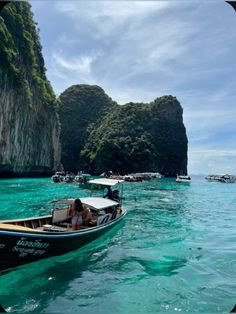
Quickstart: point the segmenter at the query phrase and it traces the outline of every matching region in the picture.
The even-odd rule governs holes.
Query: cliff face
[[[70,88],[63,95],[63,110],[60,115],[62,126],[62,153],[67,163],[64,168],[71,171],[83,170],[98,174],[110,170],[124,174],[132,172],[151,171],[158,171],[164,175],[169,176],[173,176],[187,173],[187,138],[182,116],[183,111],[181,106],[175,97],[169,96],[164,96],[155,100],[149,104],[137,104],[131,103],[120,106],[110,100],[103,91],[99,94],[94,95],[94,87],[86,86],[86,95],[81,98],[80,89],[85,88],[85,86],[76,86],[77,93],[69,93]],[[91,98],[96,100],[95,105],[91,107]],[[73,169],[72,164],[69,158],[73,159]]]
[[[57,168],[60,162],[59,127],[59,123],[56,98],[49,83],[46,78],[45,71],[44,62],[41,51],[38,34],[34,23],[32,17],[29,4],[25,2],[16,2],[7,5],[1,13],[0,22],[0,36],[1,40],[0,45],[0,175],[40,175],[50,173]]]
[[[95,123],[100,123],[103,117],[115,104],[104,92],[99,86],[79,85],[74,85],[69,88],[60,95],[60,111],[61,133],[62,156],[61,158],[64,169],[76,172],[84,167],[87,168],[87,163],[85,163],[85,159],[81,156],[81,152],[85,145],[90,133],[94,127]]]
[[[160,173],[172,177],[178,174],[187,174],[187,161],[188,141],[185,127],[183,123],[183,110],[180,104],[176,98],[172,96],[164,96],[155,100],[153,103],[149,104],[149,110],[151,115],[150,120],[149,129],[148,129],[156,150],[156,157],[155,162]]]

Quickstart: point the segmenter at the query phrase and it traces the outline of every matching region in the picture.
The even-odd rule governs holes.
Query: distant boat
[[[156,172],[145,172],[141,173],[135,173],[130,175],[132,175],[136,177],[136,176],[142,178],[144,180],[148,180],[156,178],[162,178],[162,175],[160,173]]]
[[[235,183],[235,177],[231,175],[226,174],[224,175],[222,177],[221,176],[219,180],[220,182],[229,183]]]
[[[157,173],[151,172],[144,172],[142,173],[132,173],[125,175],[111,175],[110,178],[115,179],[122,179],[128,182],[137,182],[148,181],[155,178],[162,178],[162,176],[161,174],[156,172]]]
[[[181,175],[177,175],[176,182],[181,183],[190,183],[191,181],[191,177],[189,176]]]
[[[97,183],[93,184],[91,183],[93,179],[94,180],[101,179],[105,179],[104,176],[96,176],[88,174],[80,174],[82,175],[77,175],[75,178],[75,182],[78,183],[79,188],[83,189],[87,189],[92,190],[90,189],[99,190],[104,189],[104,186],[101,185]],[[118,181],[114,179],[113,181]]]
[[[73,182],[75,178],[74,174],[70,173],[71,174],[66,174],[64,178],[64,181],[67,183],[72,183]]]
[[[81,173],[79,173],[76,175],[74,180],[78,183],[80,183],[84,181],[87,181],[94,178],[93,177],[91,174]]]
[[[234,183],[235,181],[235,177],[233,175],[223,174],[210,174],[208,175],[204,178],[210,182],[219,182],[230,183]]]
[[[89,174],[81,173],[83,174],[79,174],[75,176],[74,180],[79,186],[79,188],[87,189],[91,188],[90,187],[89,181],[93,179],[93,176]]]
[[[219,181],[219,179],[221,175],[215,174],[210,174],[208,175],[204,178],[208,181],[212,182]]]
[[[40,217],[33,217],[24,219],[4,220],[0,221],[0,271],[36,261],[48,257],[64,254],[68,252],[79,248],[98,238],[116,225],[124,218],[126,211],[119,202],[101,197],[86,197],[80,199],[83,205],[90,209],[92,215],[92,219],[88,226],[81,226],[81,229],[72,231],[71,227],[68,220],[71,207],[75,199],[70,199],[60,200],[55,202],[53,211],[51,215]]]
[[[51,178],[54,183],[59,183],[64,181],[65,174],[62,172],[56,172]]]

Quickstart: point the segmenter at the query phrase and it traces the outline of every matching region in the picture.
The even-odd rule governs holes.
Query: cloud
[[[90,1],[85,3],[81,2],[57,2],[57,9],[69,15],[74,18],[79,16],[83,16],[86,11],[86,16],[90,19],[94,19],[102,17],[110,17],[114,18],[118,17],[122,19],[129,18],[133,16],[141,16],[146,15],[154,11],[159,11],[171,5],[167,2],[145,1],[94,1]]]
[[[80,32],[87,35],[92,39],[97,41],[102,40],[103,42],[107,41],[108,43],[113,41],[112,37],[117,35],[122,29],[125,33],[124,25],[131,20],[136,19],[143,19],[144,17],[156,12],[161,11],[169,6],[169,2],[141,1],[84,1],[64,2],[60,1],[55,3],[57,10],[65,15],[75,22],[75,28]]]
[[[217,158],[233,157],[236,158],[236,149],[232,149],[234,150],[193,150],[189,153],[192,155],[195,154],[204,156],[204,157],[208,158],[213,156]]]
[[[191,150],[189,154],[188,172],[192,174],[196,174],[203,173],[201,174],[218,173],[223,173],[236,174],[235,164],[236,162],[236,150]]]
[[[83,75],[89,75],[91,72],[91,68],[93,61],[94,63],[95,58],[90,56],[79,56],[75,58],[70,58],[70,60],[67,59],[63,56],[56,53],[54,53],[53,56],[54,62],[59,66],[65,70],[74,71],[78,72]]]
[[[191,33],[189,25],[174,17],[170,24],[162,18],[162,11],[173,5],[168,2],[142,1],[122,2],[92,1],[86,2],[81,1],[77,2],[55,2],[55,8],[60,12],[66,15],[74,23],[70,27],[70,36],[61,33],[54,41],[51,62],[51,68],[57,68],[58,78],[64,76],[66,70],[70,71],[70,81],[72,76],[79,79],[78,83],[84,81],[101,85],[109,92],[114,99],[118,96],[117,101],[122,104],[132,100],[149,101],[158,96],[158,92],[154,90],[150,92],[144,89],[137,92],[137,87],[140,83],[140,76],[159,73],[159,77],[165,71],[165,77],[171,77],[171,71],[167,76],[169,60],[177,59],[185,49],[184,42]],[[87,55],[86,59],[78,59],[77,53]],[[130,99],[131,95],[134,95],[134,99]],[[78,76],[79,71],[82,77]]]

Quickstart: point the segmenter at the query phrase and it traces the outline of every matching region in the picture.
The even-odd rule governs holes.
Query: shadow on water
[[[173,275],[178,274],[178,269],[184,267],[188,260],[170,256],[164,256],[158,260],[144,259],[136,256],[132,256],[120,261],[116,266],[117,269],[126,269],[127,273],[132,273],[132,269],[135,268],[131,265],[138,264],[142,267],[136,277],[132,275],[131,279],[128,275],[123,281],[129,280],[127,281],[137,281],[137,279],[143,278],[151,276],[166,276],[168,277]]]
[[[9,312],[41,312],[58,297],[63,295],[70,289],[74,282],[82,286],[84,290],[87,290],[90,284],[91,290],[94,283],[94,274],[97,268],[97,265],[103,261],[105,255],[112,237],[117,233],[117,229],[122,228],[122,221],[120,224],[103,236],[82,248],[61,256],[47,258],[37,262],[30,263],[8,271],[2,272],[0,278],[0,301],[3,307]],[[88,280],[84,285],[85,276]],[[75,293],[79,295],[81,291],[76,291]],[[19,290],[14,287],[21,287]]]

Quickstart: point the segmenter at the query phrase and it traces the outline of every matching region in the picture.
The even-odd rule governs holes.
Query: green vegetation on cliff
[[[12,79],[12,86],[22,94],[24,94],[25,100],[30,107],[32,106],[32,87],[36,88],[45,105],[51,106],[56,104],[55,97],[51,86],[48,80],[46,79],[44,61],[41,50],[41,46],[38,33],[37,26],[33,20],[33,16],[30,9],[31,7],[29,3],[23,1],[21,2],[13,2],[7,5],[2,12],[0,18],[0,58],[1,62],[0,67],[0,71]],[[4,82],[0,81],[0,85]],[[1,74],[0,78],[4,76]]]
[[[77,85],[72,87],[62,94],[61,99],[63,106],[63,115],[60,114],[62,129],[61,139],[62,143],[62,162],[67,170],[77,171],[82,168],[93,173],[100,173],[104,171],[110,170],[124,174],[124,173],[146,171],[158,171],[168,176],[173,176],[179,173],[187,173],[187,142],[186,131],[182,119],[182,109],[176,98],[171,96],[164,96],[155,100],[149,104],[137,103],[139,104],[131,103],[121,106],[111,101],[99,87],[81,85]],[[98,93],[94,92],[97,90],[101,91]],[[80,92],[84,89],[84,93]]]
[[[58,102],[50,84],[46,77],[46,71],[36,23],[34,22],[30,4],[24,1],[16,1],[6,5],[0,15],[0,124],[0,175],[25,175],[46,174],[50,173],[58,167],[59,163],[59,131]]]
[[[61,94],[60,99],[61,104],[60,109],[61,135],[62,155],[61,159],[65,169],[70,170],[74,172],[78,171],[81,166],[84,165],[84,158],[81,157],[81,151],[84,147],[91,131],[94,127],[94,123],[99,123],[108,110],[116,104],[104,93],[104,92],[99,86],[79,85],[73,85]]]

